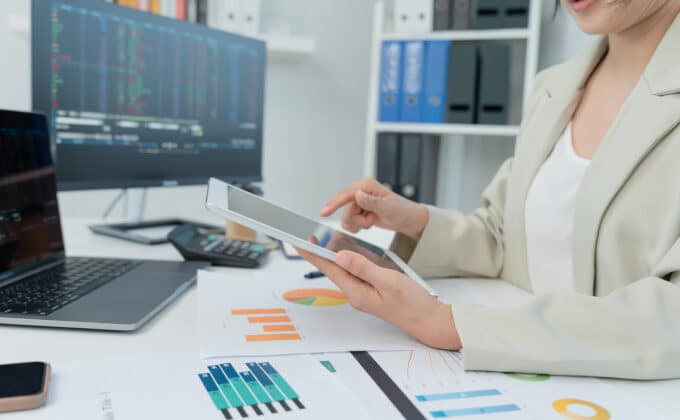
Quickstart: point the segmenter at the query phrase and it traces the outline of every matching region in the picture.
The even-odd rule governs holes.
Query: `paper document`
[[[423,415],[426,419],[456,418],[461,419],[537,419],[592,419],[596,420],[657,418],[654,413],[628,399],[624,399],[611,387],[594,378],[560,377],[541,374],[530,375],[509,373],[464,372],[461,355],[456,352],[427,350],[408,352],[372,352],[371,355]]]
[[[199,330],[201,341],[201,354],[203,358],[215,357],[271,355],[350,351],[355,350],[408,350],[426,347],[395,327],[371,315],[358,311],[351,307],[343,293],[327,278],[303,279],[303,273],[261,273],[250,276],[228,277],[218,273],[199,271],[198,278],[199,310]]]
[[[225,359],[202,362],[194,355],[150,355],[118,360],[77,362],[54,365],[54,379],[47,404],[41,409],[11,414],[17,420],[57,419],[120,420],[158,419],[170,420],[177,419],[225,420],[250,418],[267,419],[369,419],[361,403],[348,388],[314,358],[306,355],[275,358]]]

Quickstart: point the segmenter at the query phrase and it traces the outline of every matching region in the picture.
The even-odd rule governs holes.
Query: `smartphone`
[[[0,365],[0,412],[26,410],[36,408],[44,404],[47,398],[51,369],[49,363],[39,362],[27,362],[29,363],[8,364]]]

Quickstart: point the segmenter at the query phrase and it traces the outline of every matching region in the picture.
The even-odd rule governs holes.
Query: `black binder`
[[[503,26],[509,28],[524,28],[528,27],[528,19],[530,3],[530,0],[504,0],[503,9]]]
[[[420,179],[421,145],[423,136],[418,134],[403,134],[401,137],[401,157],[399,171],[399,186],[398,193],[411,200],[418,201],[418,187]]]
[[[451,24],[450,20],[451,16],[451,12],[450,8],[452,0],[434,0],[433,13],[433,31],[445,31],[451,29]]]
[[[418,202],[426,204],[436,204],[436,199],[438,172],[439,150],[440,138],[436,136],[424,136],[421,146],[421,152],[420,175]]]
[[[398,193],[407,198],[414,201],[430,204],[434,204],[436,193],[436,184],[439,138],[417,134],[401,134],[401,144],[399,174],[399,186]]]
[[[450,24],[452,29],[457,30],[462,30],[470,28],[470,0],[451,0],[452,3],[450,7],[451,9],[451,13]]]
[[[477,70],[478,66],[477,47],[474,42],[457,41],[453,41],[450,52],[449,73],[447,91],[447,110],[446,121],[449,123],[470,124],[475,122],[475,106]]]
[[[472,0],[471,14],[472,26],[475,29],[488,29],[501,28],[504,26],[503,22],[504,0]]]
[[[398,183],[398,172],[400,161],[399,153],[400,145],[399,135],[392,133],[378,134],[377,143],[377,154],[376,158],[377,164],[376,179],[381,183],[394,191],[397,191]]]
[[[480,47],[480,67],[479,92],[477,114],[477,122],[481,124],[508,124],[508,118],[509,83],[510,71],[510,45],[484,45]]]

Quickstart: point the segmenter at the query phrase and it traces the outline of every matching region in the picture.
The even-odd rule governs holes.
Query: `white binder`
[[[260,31],[260,0],[240,0],[240,14],[238,18],[240,19],[241,33],[245,35],[257,35]]]
[[[394,24],[395,32],[406,33],[425,32],[429,32],[433,30],[433,0],[394,0]]]
[[[240,12],[240,0],[208,0],[208,26],[225,31],[239,33],[241,30],[241,22],[239,18]]]

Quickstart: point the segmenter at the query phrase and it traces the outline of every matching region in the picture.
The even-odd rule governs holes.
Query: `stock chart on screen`
[[[104,186],[123,186],[133,180],[198,180],[210,175],[258,178],[260,170],[266,46],[261,41],[99,2],[79,0],[46,0],[33,3],[33,108],[47,114],[55,135],[59,181],[76,183],[80,180],[97,181]],[[223,171],[206,173],[207,168]]]

